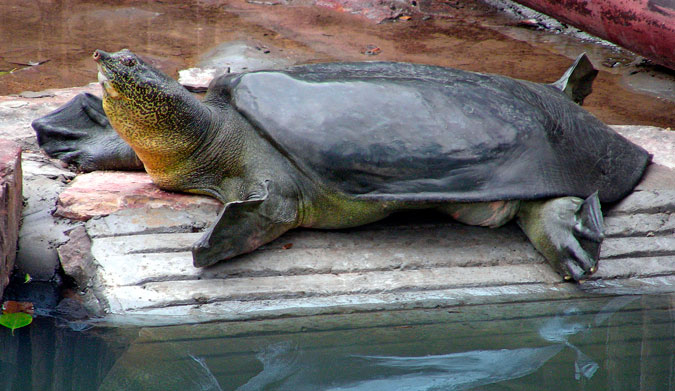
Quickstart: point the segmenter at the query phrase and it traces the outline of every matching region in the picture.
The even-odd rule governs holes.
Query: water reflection
[[[249,391],[262,390],[269,385],[277,383],[288,383],[287,379],[301,372],[303,367],[300,363],[297,347],[288,342],[283,342],[267,346],[255,356],[263,365],[263,370],[243,385],[237,388],[237,391]],[[293,383],[299,379],[295,379],[290,381]]]
[[[486,390],[529,389],[582,390],[672,390],[675,373],[673,295],[605,297],[498,305],[463,306],[444,309],[383,312],[257,321],[222,323],[136,329],[94,329],[76,334],[69,328],[51,328],[42,317],[12,338],[9,331],[0,330],[0,385],[2,390],[183,390],[187,391],[316,390]]]
[[[577,308],[571,308],[565,311],[564,316],[556,316],[545,323],[539,330],[539,335],[545,340],[556,344],[542,347],[490,350],[476,350],[451,354],[409,357],[395,356],[353,356],[352,360],[357,360],[362,368],[367,368],[368,378],[340,385],[311,384],[312,380],[308,374],[314,372],[311,368],[312,363],[298,363],[297,353],[290,349],[290,344],[273,345],[257,355],[263,366],[263,370],[236,391],[264,390],[273,385],[275,390],[288,390],[315,389],[334,391],[359,391],[392,390],[424,391],[441,390],[469,390],[479,386],[491,384],[522,377],[537,371],[547,362],[568,346],[577,354],[574,363],[574,378],[580,381],[582,377],[590,380],[600,366],[569,341],[569,337],[589,328],[579,323],[570,321],[570,315],[577,312]]]
[[[505,349],[492,351],[472,351],[438,356],[416,357],[363,357],[375,365],[386,368],[398,368],[410,373],[362,381],[344,386],[329,388],[336,391],[397,390],[423,391],[440,390],[467,390],[479,386],[521,377],[536,371],[550,359],[562,350],[563,345],[553,345],[540,348],[525,348],[509,350]]]
[[[172,343],[168,342],[150,345],[144,344],[132,345],[122,357],[116,361],[99,387],[99,391],[140,390],[146,391],[153,390],[215,391],[224,391],[203,357],[184,350]],[[154,329],[146,333],[154,336],[158,342],[163,339],[161,335],[154,335]],[[165,361],[163,357],[177,358]]]

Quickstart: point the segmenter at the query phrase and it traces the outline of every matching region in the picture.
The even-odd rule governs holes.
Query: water
[[[149,328],[94,328],[80,333],[43,317],[12,337],[8,329],[0,331],[0,368],[1,390],[262,390],[415,390],[674,390],[675,364],[673,307],[675,295],[606,297],[510,304],[453,307],[436,309],[370,313]]]

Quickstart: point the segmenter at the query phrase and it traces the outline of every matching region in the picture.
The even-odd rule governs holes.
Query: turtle
[[[283,69],[216,76],[201,101],[176,81],[126,49],[113,53],[97,50],[93,53],[104,98],[81,94],[57,110],[32,122],[39,144],[48,155],[76,165],[83,171],[102,169],[144,169],[161,189],[213,196],[225,204],[216,221],[192,247],[194,267],[205,267],[252,251],[294,228],[340,229],[367,224],[404,210],[434,209],[466,224],[495,228],[515,219],[534,246],[565,280],[584,280],[596,271],[604,231],[601,204],[614,202],[628,195],[640,180],[652,156],[614,131],[581,106],[598,71],[582,53],[558,81],[547,84],[438,66],[396,62],[342,62],[299,65]]]

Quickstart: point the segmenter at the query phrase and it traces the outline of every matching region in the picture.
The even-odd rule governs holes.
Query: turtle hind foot
[[[604,224],[598,195],[595,193],[584,200],[576,197],[564,197],[541,201],[524,202],[518,216],[519,224],[535,247],[560,274],[567,280],[579,281],[587,278],[597,270],[601,242],[604,238]]]
[[[123,141],[111,126],[103,110],[100,98],[87,93],[83,93],[76,96],[67,103],[51,113],[32,122],[32,126],[36,132],[38,143],[48,156],[59,159],[69,164],[73,164],[85,172],[105,169],[140,170],[144,167],[131,147]]]

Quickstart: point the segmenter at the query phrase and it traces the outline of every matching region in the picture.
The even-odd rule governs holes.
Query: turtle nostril
[[[100,54],[98,50],[96,50],[93,54],[92,56],[95,61],[97,61],[101,58]]]

